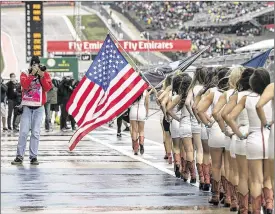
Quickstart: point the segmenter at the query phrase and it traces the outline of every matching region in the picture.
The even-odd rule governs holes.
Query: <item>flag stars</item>
[[[127,61],[125,61],[123,55],[118,50],[116,46],[111,39],[107,39],[95,60],[86,75],[91,81],[93,81],[101,87],[106,91],[108,88],[110,83],[116,76],[125,65],[127,65]]]

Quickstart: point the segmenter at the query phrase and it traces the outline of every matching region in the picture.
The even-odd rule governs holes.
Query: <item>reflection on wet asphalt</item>
[[[129,211],[142,212],[142,210],[168,210],[187,210],[202,213],[206,210],[211,210],[214,214],[218,209],[212,209],[208,202],[209,193],[199,191],[197,187],[192,186],[166,173],[146,164],[121,154],[117,151],[87,138],[79,144],[75,151],[71,152],[68,151],[68,141],[72,132],[60,135],[57,130],[52,133],[42,133],[40,145],[39,166],[30,166],[28,158],[28,152],[27,150],[23,166],[11,166],[10,164],[15,154],[18,135],[12,134],[2,134],[1,147],[2,151],[1,202],[3,213],[19,213],[23,212],[46,213],[60,213],[59,210],[67,210],[66,213],[85,213],[109,211]],[[131,153],[129,141],[129,137],[125,136],[118,141],[114,132],[112,133],[104,128],[100,128],[90,135],[95,138],[106,141],[121,148],[123,147]],[[155,149],[154,145],[150,146],[150,141],[146,145],[149,160],[153,152],[158,157],[162,157],[163,152]],[[166,163],[158,158],[150,160],[157,163],[157,161]],[[172,167],[167,164],[168,169]]]

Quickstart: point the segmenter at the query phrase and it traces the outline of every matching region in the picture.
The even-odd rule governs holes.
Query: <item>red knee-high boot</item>
[[[183,157],[181,157],[181,179],[184,179],[184,173],[186,169],[186,159],[185,161]]]
[[[238,197],[237,199],[238,188],[237,186],[233,186],[231,182],[230,184],[231,194],[231,202],[230,211],[232,212],[236,212],[238,209]]]
[[[217,206],[219,204],[220,198],[220,185],[221,181],[217,181],[213,179],[212,185],[212,189],[213,191],[212,196],[209,202],[210,203],[211,203]]]
[[[231,191],[232,191],[231,187],[231,183],[223,176],[221,176],[221,180],[224,190],[224,207],[230,207],[231,203]]]
[[[203,168],[202,166],[203,170],[204,178],[205,179],[203,189],[205,191],[209,191],[210,187],[210,182],[211,184],[210,179],[210,164],[206,165],[207,164],[202,164]]]
[[[191,161],[187,161],[187,165],[186,165],[190,172],[191,177],[190,182],[191,183],[196,183],[196,172],[195,167],[195,163],[194,159],[191,163]]]
[[[139,136],[139,142],[140,150],[140,154],[143,155],[144,153],[144,136]]]
[[[174,171],[177,178],[180,178],[180,173],[181,159],[180,154],[174,154],[174,158],[175,162],[174,167]]]
[[[269,189],[266,187],[263,189],[265,201],[266,202],[266,206],[265,206],[266,208],[265,213],[268,214],[272,214],[274,201],[273,190],[271,189]]]
[[[249,194],[248,192],[245,196],[243,195],[239,192],[238,193],[239,209],[239,214],[248,214],[248,204]]]
[[[260,195],[254,198],[252,195],[252,204],[253,214],[261,214],[262,200],[262,195]]]
[[[132,142],[134,153],[134,155],[138,155],[139,147],[138,139],[134,140],[132,138]]]
[[[197,163],[196,165],[198,174],[199,175],[200,183],[199,189],[203,189],[204,181],[205,183],[204,178],[203,168],[202,164]]]

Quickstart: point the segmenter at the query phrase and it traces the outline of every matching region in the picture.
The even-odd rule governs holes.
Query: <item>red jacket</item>
[[[42,105],[44,105],[45,104],[47,100],[47,96],[46,94],[52,87],[52,81],[49,74],[50,73],[44,72],[44,76],[40,78],[40,82],[42,86]],[[30,75],[25,74],[27,73],[22,72],[20,78],[21,85],[24,90],[28,90],[30,85],[30,84],[35,77],[36,76]]]

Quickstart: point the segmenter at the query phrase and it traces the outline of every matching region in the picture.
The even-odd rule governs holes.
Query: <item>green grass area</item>
[[[0,72],[1,74],[4,68],[4,64],[2,52],[0,49]]]
[[[89,15],[83,15],[81,20],[82,24],[85,28],[82,31],[83,34],[81,38],[83,40],[103,40],[106,38],[108,31],[108,29],[102,21],[97,15],[93,14]],[[73,26],[75,26],[75,21],[74,16],[68,16]],[[124,56],[129,63],[134,67],[133,63],[125,53],[123,53]],[[131,57],[137,65],[141,65],[140,64],[135,58]]]

